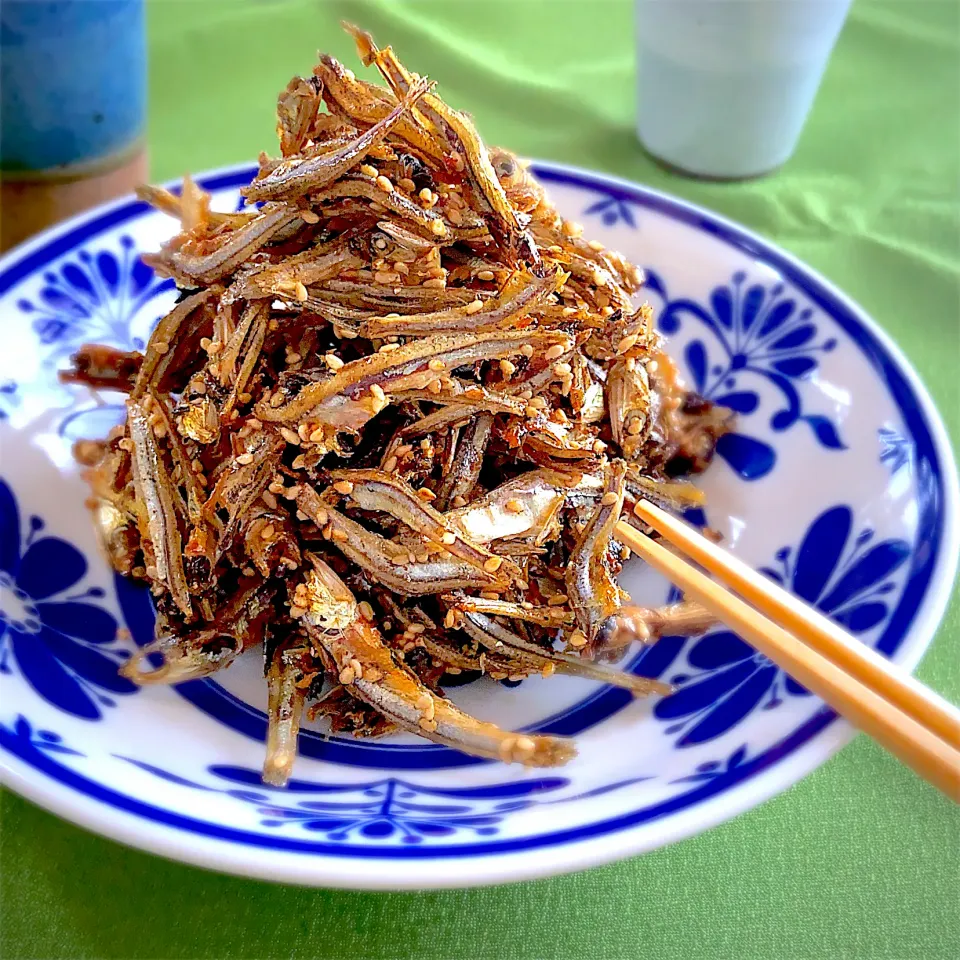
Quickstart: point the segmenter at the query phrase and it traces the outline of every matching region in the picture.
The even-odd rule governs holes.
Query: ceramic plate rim
[[[662,822],[654,835],[642,823],[587,839],[507,853],[496,851],[467,859],[452,857],[423,862],[437,869],[438,877],[381,878],[377,873],[378,858],[353,859],[293,854],[190,833],[108,805],[64,786],[9,755],[0,753],[0,783],[63,819],[133,848],[208,869],[275,882],[358,890],[419,890],[487,886],[568,873],[642,854],[703,832],[757,806],[803,779],[847,744],[856,731],[839,718],[790,753],[788,763],[778,763],[710,798],[708,805],[694,804]],[[535,160],[537,169],[575,180],[579,185],[652,198],[668,215],[675,210],[719,226],[729,244],[762,260],[780,261],[807,278],[852,315],[874,338],[912,390],[938,456],[944,493],[942,541],[928,587],[904,636],[915,638],[906,651],[902,642],[894,659],[912,671],[930,645],[951,596],[960,550],[960,488],[952,447],[941,417],[923,382],[897,344],[866,311],[819,272],[745,226],[701,206],[625,178],[557,162]],[[131,194],[59,223],[0,257],[0,273],[81,226],[102,219],[138,200]],[[249,162],[215,168],[197,175],[204,180],[220,178],[251,169]]]

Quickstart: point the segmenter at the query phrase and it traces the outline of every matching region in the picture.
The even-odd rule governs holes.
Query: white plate
[[[506,726],[576,735],[581,755],[566,768],[536,772],[470,758],[409,736],[365,743],[304,731],[294,781],[286,791],[260,784],[266,697],[257,656],[248,657],[218,677],[171,688],[136,689],[116,676],[115,665],[129,653],[114,632],[124,622],[140,644],[150,636],[152,613],[146,594],[115,578],[99,558],[84,505],[85,489],[69,454],[72,439],[104,434],[120,412],[117,399],[57,385],[55,371],[79,344],[93,340],[138,347],[176,294],[136,259],[172,233],[173,222],[134,201],[122,201],[50,231],[0,261],[2,487],[0,491],[0,769],[9,787],[78,824],[138,847],[203,866],[277,881],[357,888],[420,888],[498,883],[568,871],[636,854],[700,832],[763,801],[813,770],[851,737],[847,725],[723,629],[696,640],[665,639],[635,657],[634,669],[678,683],[679,691],[663,701],[630,701],[622,692],[570,678],[526,680],[518,690],[484,681],[450,691],[457,702]],[[650,272],[646,292],[692,385],[741,412],[736,434],[724,439],[703,483],[708,495],[707,517],[738,553],[844,623],[864,641],[912,668],[930,641],[949,594],[958,550],[956,473],[941,424],[926,392],[899,352],[860,309],[815,273],[743,228],[663,194],[601,175],[541,163],[536,167],[564,214]],[[252,168],[240,166],[200,178],[222,209],[234,208]],[[634,565],[624,583],[639,601],[662,602],[670,590],[663,581]]]

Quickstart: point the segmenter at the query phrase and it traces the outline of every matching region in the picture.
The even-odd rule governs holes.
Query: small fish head
[[[322,560],[314,555],[309,555],[312,568],[307,571],[304,580],[305,591],[298,591],[297,596],[298,601],[302,597],[306,612],[302,618],[307,624],[329,632],[341,632],[354,622],[357,616],[357,603],[352,593],[332,569]]]

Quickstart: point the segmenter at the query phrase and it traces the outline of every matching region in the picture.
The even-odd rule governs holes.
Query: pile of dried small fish
[[[122,672],[141,684],[174,683],[211,674],[262,643],[269,696],[266,782],[283,785],[290,776],[304,704],[334,730],[372,736],[400,728],[481,756],[542,766],[565,763],[575,752],[567,739],[510,733],[462,713],[440,688],[484,675],[499,681],[565,672],[644,694],[664,686],[613,668],[631,640],[702,630],[708,618],[692,603],[655,611],[628,606],[616,580],[627,551],[611,537],[614,524],[639,496],[679,510],[701,502],[700,492],[679,477],[705,468],[728,416],[685,388],[652,325],[651,310],[630,300],[643,281],[639,270],[559,216],[522,160],[482,144],[468,116],[452,109],[391,53],[351,26],[363,63],[377,66],[387,87],[361,80],[330,56],[322,56],[311,77],[293,79],[278,99],[279,160],[263,156],[241,212],[214,212],[207,195],[187,179],[180,195],[145,187],[141,196],[181,220],[181,231],[148,262],[182,289],[176,306],[159,322],[143,354],[98,346],[83,347],[64,379],[126,392],[127,421],[103,442],[85,441],[76,448],[92,488],[91,506],[114,568],[150,584],[158,614],[156,640],[130,658]]]

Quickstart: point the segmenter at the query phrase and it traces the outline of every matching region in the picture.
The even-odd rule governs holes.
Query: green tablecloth
[[[798,151],[784,169],[768,179],[737,185],[702,184],[664,173],[640,152],[633,133],[633,31],[631,2],[500,0],[425,3],[282,0],[164,1],[150,6],[151,101],[149,139],[156,179],[252,158],[274,144],[272,112],[276,93],[293,73],[308,70],[318,46],[355,63],[351,45],[337,27],[339,18],[355,19],[395,46],[411,67],[439,79],[449,101],[473,112],[485,137],[527,154],[611,171],[706,205],[754,228],[813,265],[859,301],[902,346],[935,396],[955,443],[960,439],[960,295],[960,4],[955,0],[856,0]],[[729,824],[660,852],[575,876],[497,889],[429,894],[359,894],[286,888],[211,874],[137,853],[68,825],[7,793],[2,801],[2,956],[7,957],[320,957],[326,960],[381,958],[684,958],[943,958],[960,956],[960,819],[949,803],[862,737],[800,785]],[[954,603],[918,675],[954,701],[960,700],[960,604]]]

